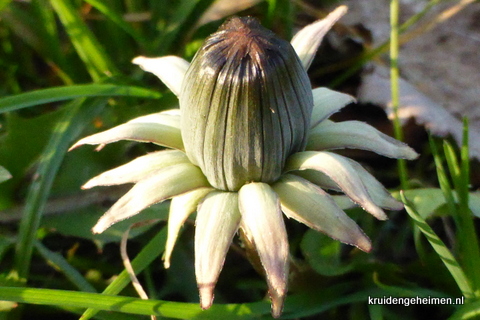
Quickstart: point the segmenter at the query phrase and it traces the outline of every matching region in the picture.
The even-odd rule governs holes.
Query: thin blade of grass
[[[439,183],[443,194],[447,203],[448,208],[455,220],[456,216],[456,208],[454,196],[446,171],[443,165],[442,160],[434,140],[429,134],[429,141],[436,168]]]
[[[155,236],[149,242],[131,262],[132,267],[136,274],[140,273],[144,269],[162,254],[164,250],[167,237],[167,231],[165,227]],[[130,282],[130,278],[127,271],[123,270],[107,288],[102,293],[112,295],[117,294],[127,286]],[[90,319],[100,310],[89,308],[84,313],[80,319],[84,320]]]
[[[208,310],[202,310],[197,303],[189,303],[173,302],[158,300],[145,300],[137,298],[93,293],[48,289],[9,287],[0,287],[0,300],[7,301],[15,301],[21,303],[44,305],[56,305],[69,307],[86,308],[93,308],[101,310],[113,311],[132,314],[147,315],[156,315],[176,319],[229,319],[233,320],[240,319],[256,319],[269,313],[268,303],[264,302],[260,302],[241,304],[215,304]]]
[[[98,81],[106,76],[110,76],[119,73],[112,61],[105,52],[102,46],[81,18],[78,12],[70,0],[51,0],[50,2],[67,32],[78,54],[85,65],[93,80]]]
[[[51,264],[57,269],[61,271],[70,281],[73,284],[79,289],[83,291],[88,292],[96,293],[96,289],[80,274],[80,272],[71,265],[68,262],[63,256],[57,253],[51,251],[47,248],[40,242],[36,240],[35,247],[43,258]]]
[[[460,262],[466,273],[472,281],[472,289],[477,297],[480,295],[480,274],[477,269],[480,264],[480,253],[479,246],[470,208],[469,207],[469,186],[470,182],[469,169],[468,130],[468,124],[464,121],[464,128],[463,141],[461,149],[461,166],[458,160],[457,156],[453,147],[449,142],[445,140],[443,146],[446,160],[455,188],[458,200],[458,207],[454,201],[449,207],[454,218],[457,227],[458,251]],[[440,172],[437,164],[437,171],[439,175],[440,182]],[[441,179],[446,180],[446,177]]]
[[[404,203],[406,211],[425,236],[452,276],[457,284],[457,285],[466,299],[471,299],[475,296],[470,283],[463,270],[455,258],[439,237],[435,233],[422,217],[418,214],[410,201],[405,196],[402,191],[400,194],[403,204]]]
[[[162,97],[159,93],[151,90],[139,87],[108,84],[89,84],[85,85],[77,85],[56,87],[32,91],[27,92],[11,96],[0,98],[0,113],[17,110],[24,108],[47,103],[72,99],[81,97],[110,96],[128,96],[146,98],[158,98]]]
[[[461,171],[457,156],[456,155],[453,146],[446,140],[444,140],[443,143],[444,152],[447,163],[454,185],[456,190],[460,187],[461,183],[460,179]]]
[[[139,43],[141,47],[146,47],[146,39],[139,33],[129,24],[125,21],[121,15],[113,10],[112,7],[107,6],[104,2],[97,0],[84,0],[88,3],[104,14],[107,18],[113,22],[125,32],[131,36]]]
[[[463,123],[463,133],[461,151],[461,172],[460,176],[462,181],[460,184],[460,189],[456,191],[458,191],[460,199],[460,203],[468,204],[469,189],[470,181],[470,167],[469,144],[469,131],[468,118],[464,116]]]
[[[72,74],[71,65],[66,62],[65,55],[59,40],[61,38],[57,30],[55,17],[51,10],[51,6],[43,0],[32,2],[31,6],[32,10],[27,10],[17,3],[13,3],[0,13],[0,18],[4,24],[24,42],[40,55],[51,68],[65,84],[71,84],[72,80],[70,76]]]
[[[38,0],[32,2],[32,8],[39,23],[33,26],[41,32],[41,38],[45,53],[46,58],[57,65],[59,68],[67,73],[71,72],[68,67],[60,40],[60,35],[58,34],[57,23],[55,16],[47,0]],[[70,82],[71,80],[67,78],[66,81]],[[61,72],[60,75],[64,75]]]
[[[101,310],[115,311],[125,313],[129,313],[145,315],[155,314],[177,319],[186,319],[194,316],[202,311],[197,304],[173,302],[154,300],[146,300],[130,297],[115,296],[102,294],[61,290],[30,288],[0,287],[0,300],[9,301],[15,301],[21,303],[48,305],[57,305],[70,307],[87,308],[93,308]]]
[[[170,52],[172,45],[177,45],[181,46],[185,42],[184,40],[192,35],[192,31],[198,20],[206,10],[215,0],[182,0],[179,4],[170,21],[169,28],[165,34],[160,38],[155,47],[160,49],[159,55],[161,56]]]
[[[457,181],[456,189],[459,201],[458,221],[457,230],[461,250],[460,254],[465,270],[472,282],[473,289],[475,293],[476,297],[480,297],[480,274],[477,267],[480,266],[480,251],[477,234],[475,228],[473,219],[469,205],[470,166],[469,149],[469,141],[468,119],[464,117],[463,128],[463,135],[461,151],[461,165],[458,169],[456,181]]]
[[[36,239],[36,233],[39,226],[42,213],[55,177],[66,152],[73,139],[75,139],[85,126],[103,107],[106,103],[107,98],[99,98],[94,101],[87,101],[90,103],[85,103],[85,98],[81,98],[73,101],[68,105],[62,118],[58,123],[52,134],[50,139],[41,156],[35,176],[38,177],[32,181],[29,188],[26,201],[26,205],[21,219],[14,261],[14,269],[17,271],[20,278],[27,278],[29,272],[33,246]]]

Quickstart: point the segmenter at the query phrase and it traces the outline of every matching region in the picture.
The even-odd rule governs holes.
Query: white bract
[[[102,145],[120,140],[150,142],[173,149],[153,152],[99,175],[86,183],[83,188],[130,183],[136,185],[107,211],[93,228],[93,232],[100,233],[115,223],[135,215],[153,204],[172,198],[168,224],[168,237],[164,259],[167,269],[179,230],[189,216],[196,211],[195,268],[202,309],[209,308],[213,301],[213,291],[234,235],[241,227],[246,240],[256,249],[266,275],[272,304],[272,315],[280,316],[287,289],[289,247],[282,213],[338,240],[367,252],[371,249],[370,240],[340,206],[344,198],[330,195],[322,189],[341,191],[354,202],[380,220],[387,218],[382,208],[397,210],[403,208],[374,177],[357,162],[327,150],[353,148],[369,150],[388,157],[414,159],[417,155],[410,147],[357,120],[335,123],[326,118],[354,100],[351,96],[324,88],[311,89],[306,72],[324,35],[347,10],[342,5],[327,17],[300,30],[289,44],[262,27],[252,18],[233,18],[223,25],[218,32],[209,37],[190,64],[181,58],[172,56],[157,58],[136,57],[133,62],[145,70],[158,76],[180,99],[180,109],[143,116],[106,131],[81,139],[72,148],[87,144]]]

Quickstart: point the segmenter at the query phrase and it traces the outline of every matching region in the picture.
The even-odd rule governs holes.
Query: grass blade
[[[0,287],[0,300],[9,301],[14,301],[22,303],[45,305],[53,305],[82,308],[93,308],[103,310],[142,315],[156,315],[176,319],[229,319],[233,320],[240,319],[259,319],[260,317],[269,313],[268,303],[264,302],[260,302],[241,304],[227,304],[223,305],[219,304],[214,305],[207,311],[202,310],[197,303],[189,303],[173,302],[158,300],[143,300],[138,298],[91,293],[60,290],[29,288],[7,287]]]
[[[466,273],[472,281],[473,290],[478,298],[480,295],[480,273],[477,271],[480,264],[480,252],[477,235],[469,206],[470,165],[468,142],[468,120],[464,119],[462,146],[461,149],[461,165],[458,164],[458,161],[451,145],[447,143],[445,153],[448,162],[451,169],[459,202],[457,214],[457,230],[459,246],[459,256]]]
[[[70,307],[87,308],[92,308],[104,310],[145,315],[150,315],[155,314],[177,319],[184,319],[193,317],[202,311],[197,304],[172,302],[155,300],[144,300],[135,298],[92,293],[47,289],[8,287],[0,287],[0,300],[13,301],[24,303],[46,305],[57,305]]]
[[[155,47],[160,49],[159,55],[161,56],[169,53],[172,45],[184,44],[184,39],[189,37],[198,20],[209,6],[215,1],[213,0],[182,0],[176,9],[174,14],[172,16],[168,30],[159,40],[159,41]]]
[[[90,75],[95,82],[107,76],[119,73],[114,65],[103,49],[100,43],[83,21],[71,1],[72,0],[50,0],[51,4],[70,37],[71,40],[79,56],[85,64]]]
[[[35,247],[42,256],[51,264],[57,269],[59,270],[79,289],[86,292],[91,292],[95,293],[96,291],[94,287],[72,266],[69,264],[63,256],[57,253],[51,251],[47,248],[40,242],[36,240]]]
[[[84,0],[90,4],[105,15],[109,19],[113,22],[125,32],[131,36],[143,47],[145,47],[147,43],[143,36],[136,31],[133,27],[124,20],[122,16],[113,10],[109,7],[103,2],[98,0]]]
[[[439,184],[444,196],[447,203],[448,208],[455,220],[457,218],[456,211],[455,201],[453,192],[445,169],[442,162],[439,152],[435,143],[434,139],[429,135],[430,147],[433,155],[437,173]]]
[[[34,244],[42,213],[55,177],[66,152],[71,142],[80,132],[93,116],[94,117],[106,103],[106,98],[98,98],[98,100],[86,104],[84,99],[75,100],[68,105],[62,118],[58,123],[44,151],[41,156],[35,176],[39,177],[33,181],[30,186],[27,197],[26,204],[20,224],[18,239],[15,255],[14,267],[17,271],[20,278],[27,278]]]
[[[469,280],[455,258],[439,237],[435,233],[422,217],[418,213],[412,205],[412,204],[401,191],[400,195],[405,206],[407,212],[414,222],[425,236],[437,254],[441,259],[454,279],[465,298],[470,299],[474,298],[474,293]]]
[[[159,98],[162,96],[157,92],[139,87],[108,84],[88,84],[84,85],[77,85],[56,87],[32,91],[16,95],[0,98],[0,113],[17,110],[24,108],[47,103],[72,99],[81,97],[110,96],[132,96],[144,98]]]

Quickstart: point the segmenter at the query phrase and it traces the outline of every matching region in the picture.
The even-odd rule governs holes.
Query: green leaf
[[[341,248],[342,244],[338,241],[331,238],[321,233],[312,230],[308,230],[303,237],[301,244],[301,248],[303,253],[314,270],[320,274],[327,276],[333,276],[345,274],[352,270],[354,266],[352,264],[348,264],[341,261]]]
[[[144,98],[159,98],[161,95],[157,92],[139,87],[107,84],[88,84],[86,85],[77,85],[57,87],[32,91],[11,96],[0,98],[0,113],[10,111],[18,110],[24,108],[47,103],[67,100],[82,97],[109,96],[132,96]]]
[[[435,233],[422,217],[418,213],[413,206],[411,202],[407,199],[403,193],[400,193],[402,201],[403,201],[407,212],[417,226],[425,236],[445,265],[456,282],[458,286],[465,298],[470,299],[474,297],[474,293],[469,280],[466,276],[463,270],[455,258],[439,237]]]
[[[435,215],[437,210],[446,203],[442,190],[438,188],[420,188],[418,189],[412,189],[404,191],[405,197],[411,201],[419,214],[424,219],[428,219]],[[469,207],[475,217],[480,218],[480,192],[469,192]],[[396,199],[401,199],[399,191],[392,192],[392,194]],[[456,203],[457,199],[455,191],[453,196]]]

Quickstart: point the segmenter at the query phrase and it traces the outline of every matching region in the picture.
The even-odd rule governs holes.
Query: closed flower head
[[[221,190],[238,191],[245,182],[274,182],[280,177],[283,167],[288,156],[305,148],[313,104],[312,92],[307,74],[291,44],[263,27],[253,18],[233,18],[220,27],[219,31],[209,37],[194,58],[185,76],[179,98],[180,102],[182,135],[186,153],[190,160],[201,168],[212,186]]]

